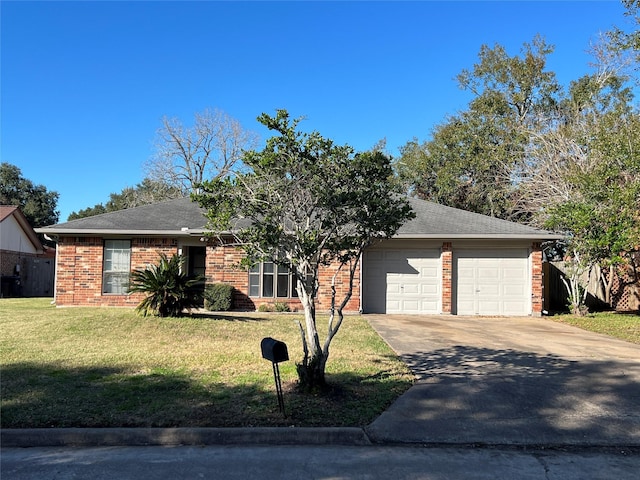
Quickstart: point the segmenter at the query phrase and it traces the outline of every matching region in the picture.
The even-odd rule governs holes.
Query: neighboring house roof
[[[15,220],[25,236],[33,246],[37,253],[42,253],[43,249],[43,246],[35,232],[18,206],[12,206],[0,205],[0,229],[2,223],[8,223],[8,219],[12,218]],[[2,248],[1,244],[0,248]]]
[[[159,235],[184,236],[201,235],[206,231],[206,220],[203,209],[187,197],[88,217],[37,229],[36,232],[54,235]],[[405,223],[398,231],[396,238],[420,238],[443,239],[459,238],[476,239],[506,238],[517,239],[548,240],[562,238],[556,234],[524,225],[494,218],[409,197],[409,201],[417,217]]]

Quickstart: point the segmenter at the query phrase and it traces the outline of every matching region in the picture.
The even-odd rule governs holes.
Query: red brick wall
[[[320,269],[319,276],[320,288],[316,302],[316,308],[320,311],[328,311],[331,306],[331,284],[338,267],[337,265],[332,265]],[[349,270],[347,265],[339,273],[336,279],[336,307],[340,304],[344,298],[349,286]],[[358,269],[355,275],[352,296],[344,310],[350,312],[356,312],[360,310],[360,273]]]
[[[452,242],[444,242],[441,249],[442,271],[442,314],[451,314],[452,310]]]
[[[298,311],[302,309],[301,302],[295,298],[249,297],[249,272],[237,266],[244,255],[242,251],[232,246],[207,246],[206,273],[207,283],[229,283],[235,287],[234,296],[234,308],[241,310],[255,310],[262,304],[272,305],[276,302],[281,303],[286,303],[292,311]],[[331,297],[331,281],[337,267],[331,266],[320,270],[320,281],[321,287],[316,300],[316,307],[319,312],[329,310]],[[359,271],[354,280],[353,295],[344,311],[356,312],[360,309],[359,282]],[[348,271],[342,271],[337,280],[337,301],[341,301],[348,288],[348,282],[349,278]]]
[[[62,237],[58,244],[57,257],[56,306],[122,306],[135,307],[144,295],[140,294],[123,295],[102,293],[103,247],[104,239],[97,237]],[[170,256],[177,251],[177,242],[173,239],[162,239],[134,238],[131,242],[131,269],[145,268],[147,265],[157,263],[159,253],[163,252]]]
[[[532,272],[532,312],[533,316],[539,316],[542,314],[544,297],[543,280],[542,251],[541,244],[536,242],[532,244],[531,264]]]
[[[122,306],[135,307],[141,300],[143,294],[118,295],[102,293],[103,248],[104,239],[95,237],[62,237],[58,245],[58,266],[56,290],[56,305],[61,306]],[[248,272],[237,265],[244,255],[241,250],[231,246],[207,246],[206,267],[205,274],[207,283],[219,282],[232,284],[235,288],[234,303],[235,308],[241,310],[255,310],[260,304],[272,304],[277,301],[287,303],[291,310],[301,310],[301,304],[298,299],[250,298],[248,294],[249,285]],[[178,251],[177,241],[173,239],[151,238],[134,238],[131,242],[131,269],[140,269],[157,262],[160,251],[170,256]],[[316,306],[319,311],[328,310],[330,306],[330,282],[336,267],[329,267],[320,272],[322,286],[318,296]],[[347,306],[346,311],[358,311],[360,307],[359,286],[359,274],[354,282],[353,296]],[[337,282],[339,301],[348,287],[348,272],[341,272]]]

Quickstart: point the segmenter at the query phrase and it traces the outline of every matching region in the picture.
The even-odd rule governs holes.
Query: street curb
[[[51,447],[139,446],[169,446],[188,445],[192,446],[213,445],[340,445],[363,446],[372,444],[364,430],[360,428],[294,428],[261,427],[257,428],[76,428],[0,429],[0,446],[4,448]]]

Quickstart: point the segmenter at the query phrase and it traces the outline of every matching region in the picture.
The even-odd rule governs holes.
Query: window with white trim
[[[106,294],[126,294],[128,290],[130,273],[131,243],[129,240],[105,240],[103,251],[103,281],[102,292]]]
[[[297,298],[296,283],[295,277],[288,268],[274,264],[273,262],[264,262],[250,267],[249,274],[249,297],[256,297],[281,298]]]

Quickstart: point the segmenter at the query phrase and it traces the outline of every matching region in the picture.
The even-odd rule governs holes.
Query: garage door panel
[[[424,295],[438,295],[440,290],[439,285],[422,285],[421,288],[421,293]]]
[[[475,288],[474,284],[470,283],[468,284],[459,284],[457,289],[459,296],[459,300],[462,300],[462,297],[466,297],[471,296],[475,293]]]
[[[419,311],[421,306],[420,302],[417,300],[407,300],[402,302],[402,307],[403,311]]]
[[[386,288],[387,293],[398,294],[400,293],[400,284],[396,283],[392,283],[392,284],[387,285],[387,290]]]
[[[519,284],[520,285],[508,284],[504,286],[503,291],[505,297],[517,297],[519,298],[526,294],[525,285]]]
[[[522,303],[518,301],[514,302],[504,301],[503,306],[504,311],[503,314],[506,315],[516,315],[516,316],[525,314],[527,313],[523,313]]]
[[[500,304],[497,300],[491,301],[484,300],[480,299],[479,304],[478,315],[491,315],[500,309]]]
[[[531,309],[529,264],[528,259],[528,249],[507,249],[503,250],[491,249],[470,250],[454,251],[454,284],[456,313],[467,315],[528,315]]]
[[[402,286],[402,293],[408,295],[417,295],[420,293],[421,289],[419,284],[405,283]]]
[[[387,313],[440,313],[441,296],[440,291],[440,255],[439,250],[429,249],[394,249],[390,250],[378,250],[367,252],[364,257],[363,268],[364,279],[363,283],[366,287],[363,291],[363,307],[366,312]]]
[[[391,300],[387,300],[386,305],[387,310],[390,312],[397,312],[401,311],[401,304],[399,301]]]
[[[482,296],[496,296],[496,297],[500,295],[500,285],[496,284],[484,284],[482,286],[477,293]]]
[[[523,273],[522,269],[512,268],[504,268],[503,271],[503,276],[505,280],[509,280],[511,279],[518,280],[522,280],[523,278]]]
[[[480,278],[488,279],[492,279],[496,280],[500,278],[500,271],[495,266],[491,267],[483,266],[479,266],[477,271]]]

